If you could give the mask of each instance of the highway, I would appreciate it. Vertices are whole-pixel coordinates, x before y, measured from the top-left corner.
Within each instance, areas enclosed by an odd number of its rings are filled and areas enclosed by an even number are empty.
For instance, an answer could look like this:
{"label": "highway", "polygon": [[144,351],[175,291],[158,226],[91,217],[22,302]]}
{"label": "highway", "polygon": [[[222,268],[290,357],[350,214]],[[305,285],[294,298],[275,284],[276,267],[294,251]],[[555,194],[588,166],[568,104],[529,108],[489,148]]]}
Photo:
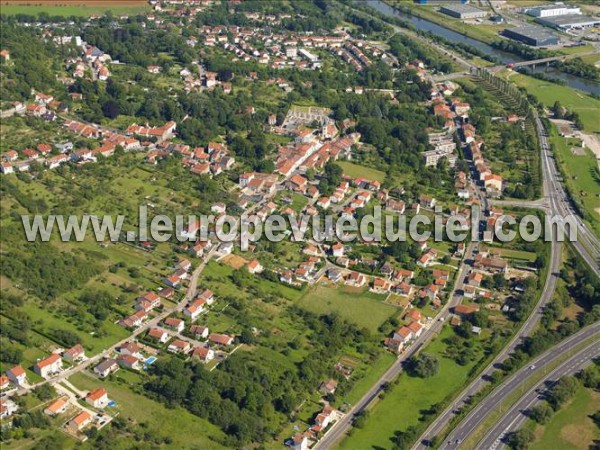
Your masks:
{"label": "highway", "polygon": [[[459,448],[460,444],[470,435],[475,431],[478,427],[493,410],[500,406],[504,398],[520,386],[528,378],[535,373],[538,373],[574,346],[593,336],[600,337],[600,321],[581,330],[577,333],[565,339],[535,359],[529,364],[512,375],[492,391],[489,395],[479,402],[445,440],[439,449],[452,449]],[[536,368],[533,370],[529,369],[532,365]]]}
{"label": "highway", "polygon": [[[323,436],[313,448],[315,450],[327,450],[333,447],[335,443],[341,440],[352,425],[352,421],[355,415],[369,407],[382,391],[384,383],[393,381],[399,375],[402,370],[402,364],[421,349],[429,340],[440,332],[446,320],[450,314],[449,310],[458,304],[461,298],[456,292],[462,288],[462,284],[470,268],[468,265],[463,262],[455,280],[453,288],[453,294],[450,299],[442,308],[429,328],[424,331],[421,336],[412,343],[408,350],[401,354],[388,370],[351,409],[351,410],[331,426],[327,433]],[[470,243],[467,247],[465,254],[465,261],[473,258],[474,244]]]}
{"label": "highway", "polygon": [[[569,359],[562,363],[549,374],[543,377],[543,379],[525,393],[523,393],[520,399],[510,408],[506,412],[495,424],[481,442],[477,445],[477,449],[496,449],[504,447],[503,441],[508,434],[521,428],[527,418],[525,412],[543,399],[543,395],[544,389],[551,386],[558,381],[561,377],[573,375],[592,363],[593,359],[600,357],[600,341],[596,341],[578,352],[574,353]],[[536,373],[539,369],[536,365],[536,369],[530,370],[531,373]]]}

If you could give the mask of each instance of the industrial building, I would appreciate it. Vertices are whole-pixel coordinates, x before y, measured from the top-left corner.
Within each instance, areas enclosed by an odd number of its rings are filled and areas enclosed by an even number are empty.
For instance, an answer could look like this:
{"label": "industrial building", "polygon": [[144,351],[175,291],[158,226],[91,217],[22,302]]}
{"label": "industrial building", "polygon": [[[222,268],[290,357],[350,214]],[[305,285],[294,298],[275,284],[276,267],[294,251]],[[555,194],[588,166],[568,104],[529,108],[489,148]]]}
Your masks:
{"label": "industrial building", "polygon": [[470,0],[414,0],[414,3],[421,4],[419,5],[435,4],[439,4],[444,3],[442,4],[453,3],[466,4]]}
{"label": "industrial building", "polygon": [[600,26],[600,19],[595,18],[583,15],[565,15],[563,16],[544,18],[540,18],[536,19],[536,22],[542,25],[554,28],[563,31],[574,29],[590,28],[591,27]]}
{"label": "industrial building", "polygon": [[556,45],[560,42],[558,36],[540,27],[530,26],[521,26],[523,27],[508,28],[503,31],[504,36],[524,43],[528,45],[538,47],[543,46]]}
{"label": "industrial building", "polygon": [[545,5],[523,9],[525,13],[531,16],[539,18],[553,17],[567,15],[581,14],[581,9],[576,6],[566,5],[561,2],[550,5]]}
{"label": "industrial building", "polygon": [[440,12],[455,18],[464,19],[472,19],[483,18],[487,16],[487,12],[483,10],[464,4],[458,4],[454,5],[445,5],[440,8]]}

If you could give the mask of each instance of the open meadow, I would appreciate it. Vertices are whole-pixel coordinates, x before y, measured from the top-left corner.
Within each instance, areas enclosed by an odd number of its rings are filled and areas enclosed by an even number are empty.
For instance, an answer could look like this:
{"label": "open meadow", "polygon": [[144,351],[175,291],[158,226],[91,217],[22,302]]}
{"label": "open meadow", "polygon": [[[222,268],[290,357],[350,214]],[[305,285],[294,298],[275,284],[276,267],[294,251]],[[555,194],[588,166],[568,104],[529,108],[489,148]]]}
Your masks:
{"label": "open meadow", "polygon": [[67,17],[72,16],[86,16],[102,14],[110,10],[115,14],[122,15],[134,14],[150,10],[150,5],[145,0],[94,0],[82,2],[81,0],[4,0],[0,7],[0,14],[11,15],[21,14],[32,15],[36,15],[43,13],[53,16],[63,16]]}

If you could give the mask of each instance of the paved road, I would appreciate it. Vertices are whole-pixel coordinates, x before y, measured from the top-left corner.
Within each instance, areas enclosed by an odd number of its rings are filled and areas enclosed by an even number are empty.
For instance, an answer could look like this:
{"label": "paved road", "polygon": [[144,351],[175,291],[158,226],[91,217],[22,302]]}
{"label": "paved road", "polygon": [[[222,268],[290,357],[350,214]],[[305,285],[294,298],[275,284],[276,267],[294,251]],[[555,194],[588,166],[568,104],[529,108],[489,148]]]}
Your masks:
{"label": "paved road", "polygon": [[535,328],[541,319],[544,307],[551,299],[556,286],[557,278],[555,274],[560,267],[560,244],[554,242],[551,247],[551,253],[550,264],[548,274],[542,294],[532,313],[524,323],[516,334],[487,367],[483,370],[479,376],[473,381],[459,395],[436,419],[423,434],[418,441],[412,448],[414,450],[427,448],[427,442],[434,437],[440,434],[448,425],[451,420],[454,416],[454,411],[466,405],[470,397],[480,391],[489,381],[490,377],[500,363],[502,363],[515,349],[521,342],[523,338],[529,335]]}
{"label": "paved road", "polygon": [[[453,293],[448,302],[443,306],[430,327],[423,332],[421,336],[414,341],[406,352],[402,353],[390,368],[352,408],[349,412],[336,422],[312,449],[317,450],[326,450],[332,448],[336,442],[342,439],[350,427],[354,416],[368,407],[378,396],[382,392],[384,383],[393,381],[401,372],[403,362],[412,356],[432,338],[439,333],[450,313],[449,310],[460,302],[461,296],[455,293],[462,288],[462,284],[470,268],[467,264],[463,263],[457,275],[453,289]],[[473,255],[474,244],[468,244],[465,254],[465,260],[472,259]]]}
{"label": "paved road", "polygon": [[[518,62],[513,63],[514,67],[521,67],[548,63],[556,61],[565,61],[571,59],[589,55],[595,55],[599,53],[597,50],[592,51],[577,53],[566,55],[561,55],[550,57],[533,60],[524,61]],[[499,65],[492,67],[488,69],[492,71],[497,71],[502,69],[506,67],[506,65]]]}
{"label": "paved road", "polygon": [[66,379],[74,374],[83,370],[98,362],[105,357],[107,357],[119,347],[135,338],[139,335],[146,332],[148,329],[156,326],[169,315],[177,311],[181,311],[196,294],[198,279],[208,262],[217,251],[213,248],[203,259],[202,261],[193,272],[184,298],[174,307],[165,310],[135,330],[126,338],[118,342],[94,356],[69,369],[63,371],[55,376],[43,381],[19,390],[16,395],[23,395],[39,386],[47,383],[54,384]]}
{"label": "paved road", "polygon": [[[477,444],[477,449],[496,449],[504,446],[503,440],[510,433],[516,431],[523,425],[527,418],[525,412],[543,399],[543,393],[545,388],[550,386],[564,376],[573,375],[588,365],[592,363],[592,360],[600,356],[600,341],[596,341],[583,349],[575,353],[553,370],[534,386],[526,392],[522,394],[521,398],[510,408],[504,414],[495,424],[485,437]],[[527,370],[532,374],[545,369],[536,365],[535,370]],[[560,355],[553,354],[554,358]]]}
{"label": "paved road", "polygon": [[[574,335],[569,337],[550,349],[540,356],[532,361],[530,365],[518,371],[497,387],[474,408],[453,431],[447,438],[445,442],[440,446],[440,449],[450,449],[459,448],[459,446],[469,435],[473,433],[486,417],[492,411],[500,405],[504,398],[520,386],[528,378],[541,370],[561,356],[571,348],[593,336],[600,337],[600,321],[585,328]],[[535,366],[534,370],[530,369],[531,365]]]}

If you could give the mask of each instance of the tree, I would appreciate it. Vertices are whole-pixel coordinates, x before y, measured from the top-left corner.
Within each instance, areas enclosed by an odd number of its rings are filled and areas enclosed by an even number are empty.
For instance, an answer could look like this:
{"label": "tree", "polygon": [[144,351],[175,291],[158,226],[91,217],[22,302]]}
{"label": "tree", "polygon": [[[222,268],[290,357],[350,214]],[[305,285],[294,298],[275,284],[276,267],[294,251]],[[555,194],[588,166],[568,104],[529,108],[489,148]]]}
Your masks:
{"label": "tree", "polygon": [[565,376],[560,378],[556,384],[550,389],[547,395],[547,400],[554,410],[558,410],[560,407],[574,396],[579,386],[578,380],[573,377]]}
{"label": "tree", "polygon": [[535,421],[540,424],[546,424],[551,418],[554,411],[547,402],[543,402],[538,405],[532,408],[528,411],[528,415]]}
{"label": "tree", "polygon": [[102,111],[105,117],[110,118],[108,119],[113,119],[119,116],[120,112],[119,105],[116,101],[111,99],[111,100],[106,101],[102,106]]}
{"label": "tree", "polygon": [[524,428],[520,430],[512,433],[508,436],[507,443],[510,448],[514,450],[526,450],[534,439],[534,435],[532,430],[528,428]]}
{"label": "tree", "polygon": [[407,362],[407,371],[411,376],[424,378],[428,378],[437,374],[439,367],[439,361],[435,356],[424,353],[419,354],[411,357]]}

